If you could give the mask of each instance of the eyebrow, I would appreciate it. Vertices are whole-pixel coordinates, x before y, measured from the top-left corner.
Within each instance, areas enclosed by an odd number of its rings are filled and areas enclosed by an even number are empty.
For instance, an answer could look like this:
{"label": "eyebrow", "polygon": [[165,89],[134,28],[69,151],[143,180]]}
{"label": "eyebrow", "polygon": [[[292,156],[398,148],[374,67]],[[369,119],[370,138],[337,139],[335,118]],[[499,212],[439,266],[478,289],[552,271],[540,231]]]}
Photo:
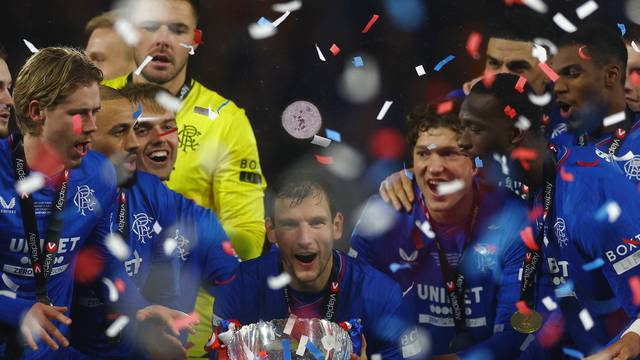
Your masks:
{"label": "eyebrow", "polygon": [[517,60],[513,60],[507,63],[507,67],[510,69],[522,69],[520,68],[529,69],[531,68],[531,64],[525,60],[521,60],[519,59]]}
{"label": "eyebrow", "polygon": [[572,63],[574,64],[569,64],[565,66],[558,71],[558,73],[567,74],[570,70],[574,69],[578,70],[582,70],[583,69],[581,65],[576,63]]}
{"label": "eyebrow", "polygon": [[501,64],[502,62],[496,58],[492,56],[487,54],[487,61],[489,61],[490,60]]}

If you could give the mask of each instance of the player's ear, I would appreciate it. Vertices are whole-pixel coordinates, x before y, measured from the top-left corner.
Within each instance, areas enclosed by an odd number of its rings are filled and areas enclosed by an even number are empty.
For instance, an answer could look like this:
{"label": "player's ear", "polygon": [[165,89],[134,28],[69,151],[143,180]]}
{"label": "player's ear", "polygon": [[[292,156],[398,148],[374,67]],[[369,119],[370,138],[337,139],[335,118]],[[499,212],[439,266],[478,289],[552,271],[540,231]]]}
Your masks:
{"label": "player's ear", "polygon": [[338,211],[334,217],[332,227],[333,225],[334,240],[339,240],[342,238],[343,228],[344,218],[342,213]]}
{"label": "player's ear", "polygon": [[265,220],[266,233],[268,241],[273,244],[276,244],[275,228],[274,223],[271,217],[267,217]]}
{"label": "player's ear", "polygon": [[40,127],[44,125],[44,122],[46,118],[45,109],[42,105],[39,100],[30,100],[28,107],[28,115],[32,122],[36,124]]}

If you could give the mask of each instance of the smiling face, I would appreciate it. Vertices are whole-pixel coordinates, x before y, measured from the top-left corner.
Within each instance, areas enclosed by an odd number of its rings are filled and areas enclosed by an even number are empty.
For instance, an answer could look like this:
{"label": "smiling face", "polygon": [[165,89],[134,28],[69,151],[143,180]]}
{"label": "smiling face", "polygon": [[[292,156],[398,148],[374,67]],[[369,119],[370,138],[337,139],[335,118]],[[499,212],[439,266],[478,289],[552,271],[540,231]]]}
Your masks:
{"label": "smiling face", "polygon": [[525,41],[518,41],[491,37],[488,41],[486,55],[485,72],[496,73],[509,73],[524,76],[537,94],[543,94],[544,90],[546,79],[542,71],[538,66],[538,60],[532,54],[532,43]]}
{"label": "smiling face", "polygon": [[289,198],[277,198],[274,207],[274,218],[267,218],[267,235],[270,241],[277,244],[281,253],[281,257],[284,270],[292,276],[291,287],[299,291],[312,292],[319,292],[324,288],[330,276],[332,264],[332,251],[334,242],[342,237],[343,215],[338,212],[333,218],[324,192],[314,188],[310,195],[299,202]]}
{"label": "smiling face", "polygon": [[628,106],[635,112],[640,111],[640,53],[635,51],[630,45],[627,45],[628,61],[627,61],[625,85],[625,99]]}
{"label": "smiling face", "polygon": [[156,104],[152,105],[147,104],[143,104],[143,111],[142,115],[134,128],[137,140],[139,144],[138,153],[138,168],[143,171],[154,174],[164,180],[169,179],[170,174],[173,169],[177,156],[178,137],[176,129],[176,125],[175,114],[168,111]]}

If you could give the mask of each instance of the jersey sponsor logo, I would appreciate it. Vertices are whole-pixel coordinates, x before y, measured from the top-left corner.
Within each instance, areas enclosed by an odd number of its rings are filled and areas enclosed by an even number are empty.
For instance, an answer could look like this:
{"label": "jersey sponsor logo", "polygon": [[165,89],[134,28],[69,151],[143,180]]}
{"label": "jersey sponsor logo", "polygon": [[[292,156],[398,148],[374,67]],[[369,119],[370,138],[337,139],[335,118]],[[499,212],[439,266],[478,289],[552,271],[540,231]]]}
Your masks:
{"label": "jersey sponsor logo", "polygon": [[635,154],[632,158],[625,162],[624,167],[623,166],[626,176],[630,179],[634,179],[638,181],[640,181],[640,156]]}
{"label": "jersey sponsor logo", "polygon": [[0,204],[2,208],[0,209],[0,213],[7,214],[15,214],[16,212],[15,208],[16,200],[15,202],[15,197],[13,197],[7,202],[1,195],[0,198]]}
{"label": "jersey sponsor logo", "polygon": [[418,256],[418,250],[414,250],[409,256],[402,248],[399,248],[399,255],[402,260],[408,263],[414,263]]}
{"label": "jersey sponsor logo", "polygon": [[187,152],[188,150],[195,151],[199,145],[197,139],[202,133],[198,131],[197,127],[190,125],[184,125],[178,133],[179,149],[183,151],[183,152]]}
{"label": "jersey sponsor logo", "polygon": [[548,262],[548,267],[552,278],[552,282],[555,286],[566,283],[566,280],[569,276],[568,272],[568,268],[569,262],[562,260],[558,261],[554,258],[551,257],[547,258]]}
{"label": "jersey sponsor logo", "polygon": [[449,282],[446,282],[446,286],[449,291],[455,291],[456,287],[455,286],[455,282],[451,281],[447,281]]}
{"label": "jersey sponsor logo", "polygon": [[554,230],[558,243],[558,245],[562,248],[568,245],[568,238],[566,232],[566,224],[564,219],[559,217],[557,217],[554,226]]}
{"label": "jersey sponsor logo", "polygon": [[[69,251],[74,251],[76,247],[77,243],[80,239],[80,237],[67,237],[65,238],[60,238],[59,242],[57,246],[58,250],[58,254],[63,254]],[[21,238],[12,238],[10,242],[9,247],[10,252],[17,253],[29,253],[29,247],[28,243],[25,239]],[[40,248],[42,249],[44,246],[44,239],[40,239]]]}
{"label": "jersey sponsor logo", "polygon": [[[633,243],[625,243],[616,246],[614,249],[605,251],[605,255],[610,263],[613,263],[613,267],[617,274],[619,275],[639,265],[640,263],[640,252],[637,245]],[[633,239],[640,240],[640,234],[636,234]]]}
{"label": "jersey sponsor logo", "polygon": [[625,130],[621,128],[617,128],[619,129],[616,129],[615,134],[614,134],[616,138],[621,139],[625,137],[626,135],[626,130]]}
{"label": "jersey sponsor logo", "polygon": [[143,244],[145,244],[145,239],[152,237],[151,233],[152,229],[150,225],[153,220],[153,218],[149,216],[145,213],[139,213],[134,215],[134,219],[131,226],[133,232],[138,236],[138,240]]}
{"label": "jersey sponsor logo", "polygon": [[251,172],[241,171],[240,174],[239,179],[241,182],[245,182],[254,184],[258,185],[262,184],[262,178],[260,174]]}
{"label": "jersey sponsor logo", "polygon": [[[33,268],[29,267],[23,267],[5,264],[3,266],[3,271],[7,273],[20,276],[33,277]],[[53,276],[61,273],[66,270],[69,264],[65,264],[61,266],[53,267],[52,268],[50,276]]]}
{"label": "jersey sponsor logo", "polygon": [[58,246],[57,245],[55,242],[51,242],[47,243],[47,252],[51,253],[55,252]]}
{"label": "jersey sponsor logo", "polygon": [[[417,291],[418,297],[422,300],[437,304],[449,304],[449,299],[445,287],[417,283]],[[479,303],[481,300],[481,292],[483,291],[483,287],[479,286],[468,289],[465,289],[465,302],[468,306],[473,303]]]}
{"label": "jersey sponsor logo", "polygon": [[330,289],[331,293],[336,294],[339,292],[339,283],[335,281],[334,280],[331,284]]}
{"label": "jersey sponsor logo", "polygon": [[133,253],[133,258],[124,262],[125,269],[127,273],[130,277],[135,275],[139,272],[141,263],[143,262],[143,260],[139,255],[139,253],[135,249]]}
{"label": "jersey sponsor logo", "polygon": [[95,191],[87,185],[80,185],[82,186],[77,186],[77,190],[73,200],[77,208],[77,212],[83,216],[86,216],[85,211],[86,210],[93,212],[96,204],[95,199],[93,195]]}
{"label": "jersey sponsor logo", "polygon": [[[453,317],[439,317],[429,314],[420,313],[418,319],[420,324],[430,324],[439,327],[454,327],[454,322]],[[466,323],[467,327],[482,327],[487,326],[487,322],[486,317],[478,317],[474,318],[466,318]],[[446,306],[443,310],[448,308]]]}
{"label": "jersey sponsor logo", "polygon": [[497,265],[497,260],[495,255],[497,250],[496,244],[485,244],[479,243],[475,244],[473,248],[479,256],[476,256],[476,263],[478,271],[482,272],[486,272],[488,270],[494,270]]}

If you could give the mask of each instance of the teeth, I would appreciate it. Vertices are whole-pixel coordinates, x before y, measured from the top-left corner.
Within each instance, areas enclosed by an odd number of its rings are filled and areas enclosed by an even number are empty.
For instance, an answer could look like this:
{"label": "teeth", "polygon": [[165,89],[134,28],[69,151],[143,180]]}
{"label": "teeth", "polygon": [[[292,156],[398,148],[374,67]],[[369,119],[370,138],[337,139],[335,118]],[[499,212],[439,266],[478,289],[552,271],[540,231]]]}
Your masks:
{"label": "teeth", "polygon": [[164,157],[168,156],[168,152],[163,150],[161,151],[155,151],[153,152],[148,156],[153,157]]}

